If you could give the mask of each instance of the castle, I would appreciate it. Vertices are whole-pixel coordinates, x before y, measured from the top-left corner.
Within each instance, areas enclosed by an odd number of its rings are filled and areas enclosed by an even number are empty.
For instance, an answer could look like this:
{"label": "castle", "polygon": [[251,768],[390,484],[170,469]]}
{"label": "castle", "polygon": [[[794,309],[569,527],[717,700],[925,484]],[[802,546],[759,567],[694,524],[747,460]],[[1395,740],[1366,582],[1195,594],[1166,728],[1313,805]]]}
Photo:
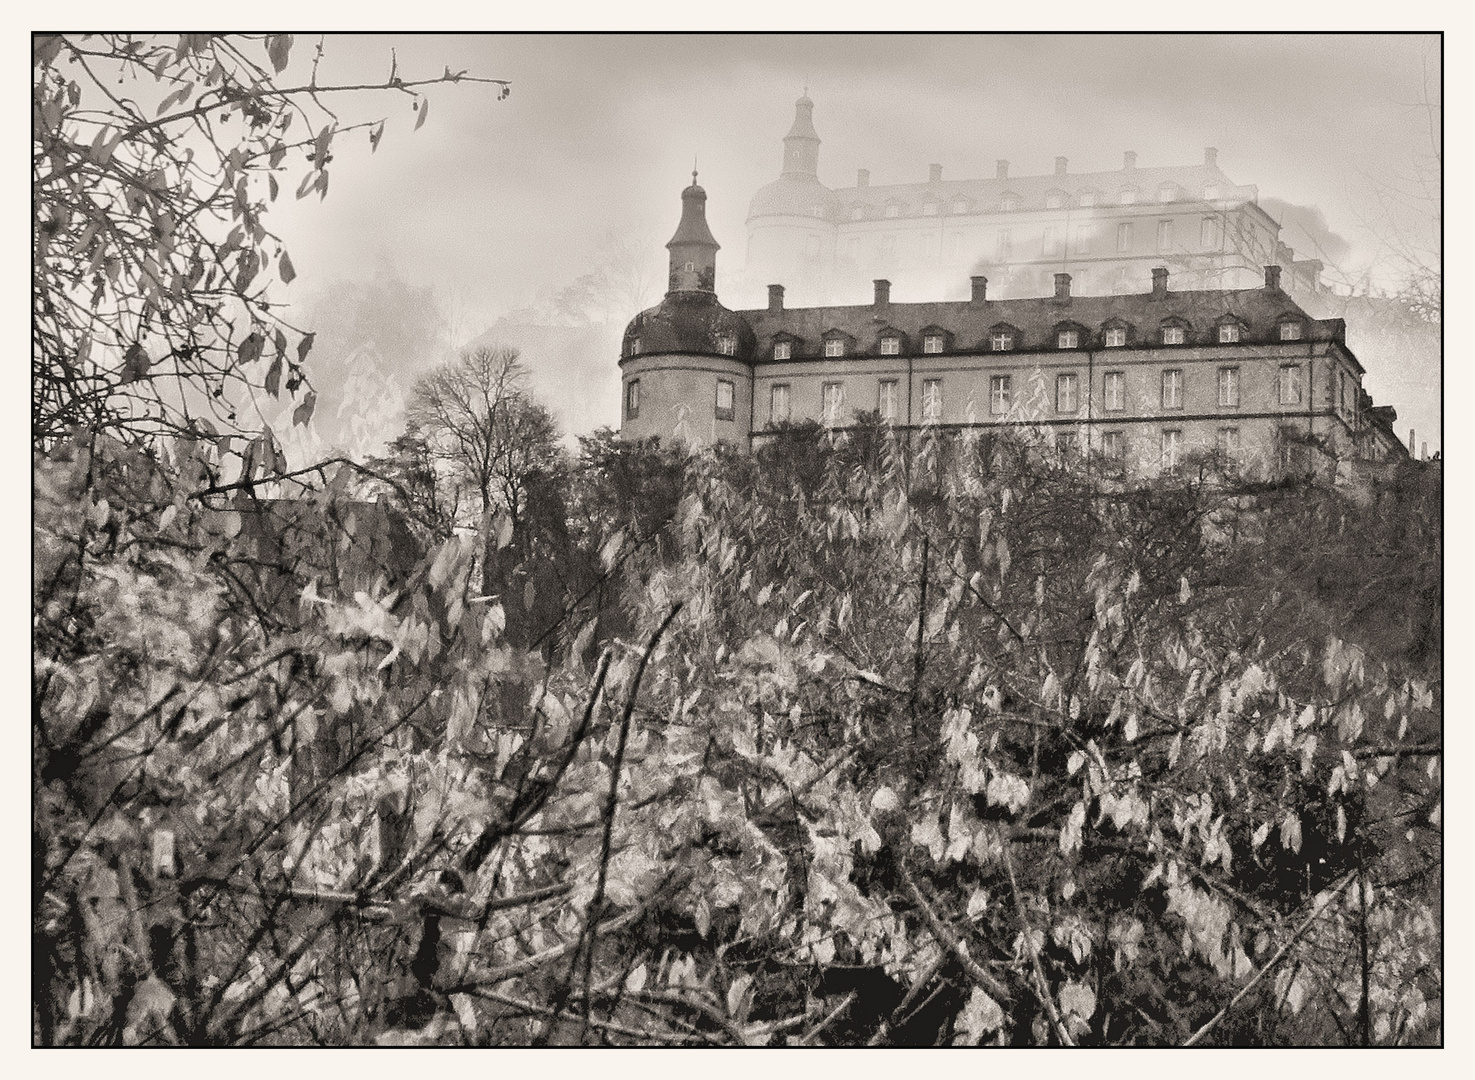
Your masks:
{"label": "castle", "polygon": [[[1166,266],[1151,267],[1149,290],[1079,296],[1069,272],[1054,272],[1052,293],[1041,297],[990,297],[987,275],[972,275],[966,300],[894,304],[888,279],[876,279],[871,304],[787,308],[782,284],[770,285],[767,308],[731,312],[716,297],[716,242],[706,222],[706,194],[694,173],[669,250],[669,289],[663,301],[632,319],[622,342],[622,438],[679,440],[693,446],[722,441],[750,449],[793,423],[811,419],[833,429],[853,424],[858,412],[872,412],[901,433],[1003,430],[1032,431],[1063,457],[1088,454],[1108,468],[1134,474],[1173,472],[1195,451],[1213,451],[1262,473],[1343,460],[1381,460],[1403,454],[1390,407],[1376,407],[1362,388],[1363,367],[1346,344],[1343,320],[1311,318],[1285,291],[1279,265],[1266,264],[1252,287],[1176,289]],[[793,160],[800,169],[812,163],[802,134]]]}
{"label": "castle", "polygon": [[941,165],[931,164],[926,182],[872,186],[868,169],[859,169],[854,187],[832,189],[819,180],[820,139],[813,124],[813,103],[806,95],[797,101],[793,125],[785,137],[781,175],[754,194],[748,210],[746,276],[753,282],[784,281],[792,293],[826,303],[856,296],[872,278],[905,279],[912,294],[948,297],[971,275],[985,275],[1000,299],[1048,293],[1054,273],[1070,273],[1076,295],[1124,293],[1139,287],[1152,267],[1165,266],[1182,287],[1231,289],[1253,287],[1267,263],[1284,267],[1284,286],[1294,294],[1319,291],[1321,262],[1300,258],[1278,238],[1280,225],[1260,207],[1254,185],[1237,185],[1219,168],[1216,149],[1206,147],[1201,165],[1140,168],[1135,152],[1124,152],[1122,169],[1071,173],[1067,157],[1057,157],[1052,175],[1011,177],[1008,160],[999,160],[993,178],[944,180]]}

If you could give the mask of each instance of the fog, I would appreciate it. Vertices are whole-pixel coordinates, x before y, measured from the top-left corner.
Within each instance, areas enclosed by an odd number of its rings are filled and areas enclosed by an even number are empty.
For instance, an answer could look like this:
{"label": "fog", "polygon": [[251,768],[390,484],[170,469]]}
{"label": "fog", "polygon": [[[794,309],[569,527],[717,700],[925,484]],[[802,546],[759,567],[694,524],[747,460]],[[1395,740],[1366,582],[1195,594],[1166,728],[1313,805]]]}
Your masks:
{"label": "fog", "polygon": [[[724,273],[744,264],[746,205],[755,191],[779,173],[781,140],[793,118],[793,102],[807,86],[821,139],[820,179],[833,187],[853,185],[856,168],[868,168],[874,185],[925,180],[929,163],[941,163],[948,178],[992,175],[994,159],[1007,158],[1015,175],[1047,173],[1057,155],[1069,156],[1071,172],[1119,168],[1124,149],[1136,150],[1140,167],[1195,163],[1212,144],[1224,173],[1285,215],[1287,243],[1331,262],[1327,279],[1391,289],[1400,273],[1390,236],[1437,251],[1437,210],[1418,191],[1437,171],[1425,103],[1439,101],[1439,39],[1413,36],[560,36],[329,36],[318,81],[359,82],[387,76],[392,49],[402,77],[432,76],[448,68],[512,81],[511,96],[499,102],[494,88],[469,84],[431,88],[429,117],[417,132],[408,97],[347,95],[333,102],[345,121],[389,115],[383,142],[372,156],[365,133],[353,133],[335,149],[330,194],[292,202],[289,184],[271,215],[299,270],[289,298],[304,307],[333,281],[389,277],[433,292],[466,342],[494,326],[581,317],[557,312],[557,293],[602,264],[650,285],[626,290],[632,309],[617,314],[606,299],[589,321],[622,323],[664,287],[664,242],[679,217],[679,194],[696,163],[708,195],[708,220],[719,243],[718,294],[730,308],[762,304],[755,291],[724,291]],[[549,401],[574,431],[615,421],[617,374],[613,347],[607,357],[608,385],[588,377],[600,358],[586,357],[576,373],[556,351],[527,358],[543,395],[583,395],[578,403]],[[1438,385],[1417,401],[1389,401],[1432,432],[1438,412]],[[300,37],[289,76],[306,75],[314,41]]]}

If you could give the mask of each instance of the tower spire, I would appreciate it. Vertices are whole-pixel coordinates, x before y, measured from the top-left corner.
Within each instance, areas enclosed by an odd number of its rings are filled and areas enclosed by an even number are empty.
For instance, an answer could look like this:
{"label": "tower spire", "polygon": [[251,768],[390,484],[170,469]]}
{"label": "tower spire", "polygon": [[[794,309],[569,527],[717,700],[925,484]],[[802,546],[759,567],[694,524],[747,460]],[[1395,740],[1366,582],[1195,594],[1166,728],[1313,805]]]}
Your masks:
{"label": "tower spire", "polygon": [[807,96],[807,80],[804,93],[796,102],[794,122],[784,140],[785,146],[783,168],[783,175],[817,177],[818,150],[821,141],[813,125],[812,115],[814,102]]}
{"label": "tower spire", "polygon": [[694,160],[692,184],[682,191],[682,215],[675,234],[666,246],[670,254],[668,292],[715,292],[715,255],[720,246],[710,232],[705,215],[706,192],[697,184],[697,173]]}

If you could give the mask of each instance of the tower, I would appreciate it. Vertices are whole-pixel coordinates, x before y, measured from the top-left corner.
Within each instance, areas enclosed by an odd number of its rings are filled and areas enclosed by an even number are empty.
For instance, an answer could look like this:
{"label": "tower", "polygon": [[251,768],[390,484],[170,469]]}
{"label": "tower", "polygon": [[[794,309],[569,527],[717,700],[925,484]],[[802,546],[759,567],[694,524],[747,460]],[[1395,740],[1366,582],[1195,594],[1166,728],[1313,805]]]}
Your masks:
{"label": "tower", "polygon": [[715,263],[716,253],[720,246],[710,232],[705,216],[706,192],[697,184],[697,172],[692,172],[692,184],[682,191],[682,215],[675,233],[667,245],[669,253],[669,278],[668,293],[697,291],[715,293]]}
{"label": "tower", "polygon": [[818,155],[820,139],[813,125],[812,118],[814,103],[806,94],[796,101],[794,122],[784,140],[785,147],[782,175],[792,176],[817,177]]}

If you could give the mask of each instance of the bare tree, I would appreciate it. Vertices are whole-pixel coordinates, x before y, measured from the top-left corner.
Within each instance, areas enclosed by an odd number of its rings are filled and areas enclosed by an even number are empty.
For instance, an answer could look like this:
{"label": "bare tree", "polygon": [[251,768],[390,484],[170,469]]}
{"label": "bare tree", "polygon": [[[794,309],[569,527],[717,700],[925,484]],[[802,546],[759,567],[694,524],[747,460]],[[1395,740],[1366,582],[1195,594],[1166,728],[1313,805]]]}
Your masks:
{"label": "bare tree", "polygon": [[533,400],[526,387],[528,375],[516,349],[481,346],[431,372],[415,384],[406,418],[419,430],[453,482],[465,485],[486,522],[486,514],[503,514],[509,535],[484,525],[484,587],[489,591],[502,584],[498,553],[510,540],[517,555],[527,555],[530,499],[539,481],[557,473],[562,465],[557,429],[547,409]]}

